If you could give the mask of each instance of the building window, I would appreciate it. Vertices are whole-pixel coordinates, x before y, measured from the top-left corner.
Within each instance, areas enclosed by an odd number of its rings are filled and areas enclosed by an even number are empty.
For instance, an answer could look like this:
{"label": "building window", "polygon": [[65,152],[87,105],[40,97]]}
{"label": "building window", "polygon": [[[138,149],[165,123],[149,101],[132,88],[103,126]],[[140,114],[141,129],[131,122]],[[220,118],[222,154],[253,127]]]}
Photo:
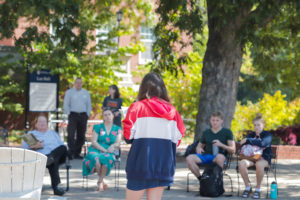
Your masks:
{"label": "building window", "polygon": [[143,52],[139,52],[139,64],[145,64],[152,61],[154,57],[153,55],[152,46],[156,39],[155,38],[154,33],[152,28],[144,27],[146,26],[141,26],[140,29],[140,41],[144,44],[145,48],[145,51]]}
{"label": "building window", "polygon": [[118,43],[118,41],[117,37],[113,38],[109,41],[108,39],[108,35],[112,28],[108,26],[105,26],[100,29],[96,29],[96,34],[97,54],[106,54],[110,52],[111,51],[115,51],[117,47],[113,46],[115,47],[111,46],[112,41],[114,43]]}

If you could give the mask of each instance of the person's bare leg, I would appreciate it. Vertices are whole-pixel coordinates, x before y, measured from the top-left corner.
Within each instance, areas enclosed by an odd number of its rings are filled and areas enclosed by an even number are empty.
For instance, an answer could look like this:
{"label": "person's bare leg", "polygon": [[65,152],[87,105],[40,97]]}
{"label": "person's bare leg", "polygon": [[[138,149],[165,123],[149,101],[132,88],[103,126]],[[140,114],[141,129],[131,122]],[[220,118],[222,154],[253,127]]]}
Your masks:
{"label": "person's bare leg", "polygon": [[147,200],[161,200],[164,189],[164,187],[157,187],[155,188],[147,189]]}
{"label": "person's bare leg", "polygon": [[135,190],[126,189],[126,200],[141,200],[144,194],[144,191],[146,190],[133,191]]}
{"label": "person's bare leg", "polygon": [[101,165],[101,168],[99,176],[98,182],[100,182],[100,190],[106,190],[107,188],[107,184],[105,184],[104,179],[104,178],[106,175],[108,171],[107,167],[105,165]]}
{"label": "person's bare leg", "polygon": [[248,168],[254,164],[254,163],[248,160],[244,160],[246,159],[239,161],[238,168],[239,166],[239,171],[243,179],[245,186],[246,187],[250,186],[249,184],[248,169]]}
{"label": "person's bare leg", "polygon": [[197,164],[197,163],[201,163],[202,162],[200,158],[195,154],[192,154],[186,157],[186,159],[188,168],[189,168],[194,175],[198,178],[200,175],[199,168]]}
{"label": "person's bare leg", "polygon": [[214,162],[218,164],[221,168],[223,168],[225,159],[225,156],[222,154],[217,154],[217,155],[213,161]]}
{"label": "person's bare leg", "polygon": [[97,191],[100,191],[101,189],[100,185],[101,185],[102,180],[100,180],[101,172],[101,168],[102,166],[98,159],[96,159],[96,162],[95,169],[98,175],[97,187]]}
{"label": "person's bare leg", "polygon": [[101,164],[97,158],[96,160],[95,171],[97,172],[98,176],[100,175],[101,171]]}
{"label": "person's bare leg", "polygon": [[267,166],[268,168],[268,162],[266,160],[262,159],[262,160],[257,161],[255,165],[256,165],[256,177],[257,183],[256,188],[260,189],[259,188],[261,187],[261,183],[263,179],[264,174],[264,170]]}

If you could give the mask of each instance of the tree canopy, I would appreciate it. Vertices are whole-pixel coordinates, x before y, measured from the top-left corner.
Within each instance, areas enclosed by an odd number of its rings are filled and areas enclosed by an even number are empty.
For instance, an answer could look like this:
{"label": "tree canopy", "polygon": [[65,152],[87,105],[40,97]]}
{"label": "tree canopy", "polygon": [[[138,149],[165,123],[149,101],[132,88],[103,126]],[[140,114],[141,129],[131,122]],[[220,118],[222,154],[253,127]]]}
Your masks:
{"label": "tree canopy", "polygon": [[300,78],[299,73],[299,30],[300,4],[298,0],[277,1],[273,0],[269,1],[259,1],[255,0],[245,1],[228,0],[224,1],[212,0],[208,1],[194,0],[173,1],[169,0],[160,0],[156,11],[160,16],[158,26],[157,24],[155,31],[158,40],[154,46],[155,55],[157,59],[152,65],[152,69],[156,71],[161,71],[168,70],[176,74],[181,67],[184,66],[189,58],[185,55],[180,54],[176,45],[181,45],[182,49],[192,40],[184,41],[182,35],[186,34],[194,38],[198,34],[202,34],[205,26],[207,25],[209,30],[209,36],[203,61],[202,78],[202,85],[200,91],[195,139],[199,138],[203,130],[207,128],[209,124],[209,116],[212,111],[219,110],[224,111],[225,123],[225,127],[230,127],[234,112],[240,69],[243,60],[243,56],[247,46],[250,50],[250,56],[253,61],[253,76],[246,77],[245,80],[249,81],[251,86],[254,85],[263,90],[267,89],[272,90],[287,88],[292,92],[294,97],[299,95],[298,87]]}
{"label": "tree canopy", "polygon": [[[72,0],[68,1],[55,0],[51,1],[26,0],[22,1],[12,0],[6,0],[1,2],[0,7],[0,39],[11,38],[15,40],[15,54],[21,55],[21,59],[13,61],[6,56],[2,56],[0,68],[1,74],[0,103],[0,110],[17,111],[21,111],[22,105],[18,102],[11,103],[15,94],[25,93],[24,75],[26,67],[28,67],[29,72],[41,69],[50,69],[52,73],[60,75],[60,90],[62,95],[64,90],[73,82],[75,77],[82,77],[85,86],[91,93],[95,109],[100,106],[97,104],[101,104],[110,84],[116,84],[118,79],[114,74],[115,71],[122,71],[119,66],[123,63],[121,58],[128,54],[135,54],[144,48],[133,36],[131,45],[119,47],[116,38],[125,35],[131,35],[140,23],[153,22],[151,12],[153,4],[141,0],[127,1],[114,0],[106,1]],[[122,10],[124,19],[118,26],[116,16],[117,10]],[[16,30],[21,27],[25,29],[21,36],[16,36]],[[99,33],[95,30],[107,30],[107,33]]]}

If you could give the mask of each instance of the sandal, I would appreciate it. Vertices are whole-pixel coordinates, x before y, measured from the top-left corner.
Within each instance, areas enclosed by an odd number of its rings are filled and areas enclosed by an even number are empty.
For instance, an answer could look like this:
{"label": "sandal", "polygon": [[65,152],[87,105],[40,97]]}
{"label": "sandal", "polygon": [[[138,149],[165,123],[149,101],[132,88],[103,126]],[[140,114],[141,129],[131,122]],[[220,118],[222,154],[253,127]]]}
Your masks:
{"label": "sandal", "polygon": [[260,199],[260,191],[255,191],[253,194],[252,198],[255,199]]}
{"label": "sandal", "polygon": [[103,182],[103,191],[104,191],[108,189],[108,185]]}
{"label": "sandal", "polygon": [[103,182],[105,181],[100,182],[99,180],[97,183],[97,191],[104,191],[108,189],[108,185]]}
{"label": "sandal", "polygon": [[251,193],[252,189],[251,187],[250,190],[244,190],[242,196],[242,198],[248,198],[250,193]]}
{"label": "sandal", "polygon": [[101,191],[102,187],[101,189],[101,182],[99,181],[97,181],[97,191]]}

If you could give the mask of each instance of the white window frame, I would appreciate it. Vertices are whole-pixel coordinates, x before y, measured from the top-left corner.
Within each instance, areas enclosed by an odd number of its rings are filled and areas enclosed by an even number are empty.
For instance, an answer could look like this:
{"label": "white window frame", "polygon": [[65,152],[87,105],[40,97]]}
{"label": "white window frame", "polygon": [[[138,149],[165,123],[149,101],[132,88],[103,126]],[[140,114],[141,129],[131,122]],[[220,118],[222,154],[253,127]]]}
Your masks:
{"label": "white window frame", "polygon": [[[143,43],[151,43],[151,47],[150,52],[152,53],[152,46],[153,44],[156,40],[154,36],[153,30],[152,32],[150,27],[140,26],[140,41]],[[152,61],[153,61],[153,55],[152,56],[152,58],[143,58],[143,54],[146,52],[143,52],[139,51],[139,64],[146,64]],[[147,30],[150,30],[150,31],[145,32],[144,33],[143,28]],[[146,51],[148,50],[150,49],[146,49]],[[147,48],[146,45],[145,48]]]}

